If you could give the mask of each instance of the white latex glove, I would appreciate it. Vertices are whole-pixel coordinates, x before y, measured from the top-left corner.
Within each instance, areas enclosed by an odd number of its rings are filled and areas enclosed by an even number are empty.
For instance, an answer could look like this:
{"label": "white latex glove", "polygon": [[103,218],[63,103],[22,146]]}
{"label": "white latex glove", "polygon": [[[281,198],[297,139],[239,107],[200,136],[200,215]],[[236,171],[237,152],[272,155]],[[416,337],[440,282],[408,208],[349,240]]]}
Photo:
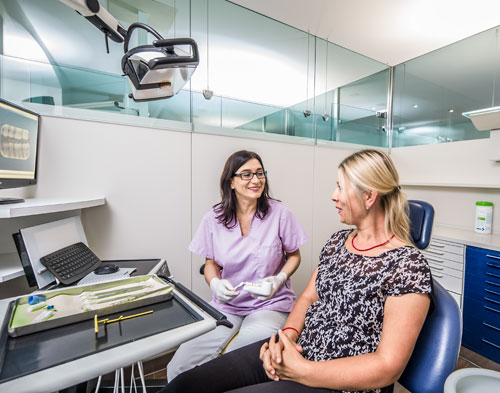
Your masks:
{"label": "white latex glove", "polygon": [[222,303],[226,303],[230,301],[241,292],[234,290],[233,286],[229,281],[225,279],[213,278],[210,282],[210,288],[213,294],[218,301]]}
{"label": "white latex glove", "polygon": [[272,289],[270,295],[265,297],[265,296],[252,295],[252,297],[254,297],[260,300],[267,300],[273,298],[280,288],[284,285],[288,278],[286,273],[281,271],[278,275],[274,276],[270,276],[263,279],[261,280],[264,281],[271,282],[272,284]]}

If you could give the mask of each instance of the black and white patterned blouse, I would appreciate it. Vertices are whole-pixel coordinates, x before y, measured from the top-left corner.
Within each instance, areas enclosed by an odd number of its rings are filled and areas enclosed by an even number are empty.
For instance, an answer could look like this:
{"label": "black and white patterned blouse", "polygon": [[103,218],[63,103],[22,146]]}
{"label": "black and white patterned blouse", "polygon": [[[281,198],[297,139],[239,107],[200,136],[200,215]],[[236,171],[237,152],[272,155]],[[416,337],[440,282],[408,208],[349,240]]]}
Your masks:
{"label": "black and white patterned blouse", "polygon": [[[321,252],[316,281],[316,289],[319,300],[313,303],[306,312],[305,325],[298,342],[303,348],[303,355],[307,360],[322,361],[373,352],[377,349],[381,336],[385,301],[388,296],[397,296],[409,293],[431,293],[431,281],[430,270],[423,254],[412,246],[403,246],[372,257],[353,254],[346,249],[345,242],[351,230],[342,230],[332,235]],[[379,388],[372,392],[380,392]]]}

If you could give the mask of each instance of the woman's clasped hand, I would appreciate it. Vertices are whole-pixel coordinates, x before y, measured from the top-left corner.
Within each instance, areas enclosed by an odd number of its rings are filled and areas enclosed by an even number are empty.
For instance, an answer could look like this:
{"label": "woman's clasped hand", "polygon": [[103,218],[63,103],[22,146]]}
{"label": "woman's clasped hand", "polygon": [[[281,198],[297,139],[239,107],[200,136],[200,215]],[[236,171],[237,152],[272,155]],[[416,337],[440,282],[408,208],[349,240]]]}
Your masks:
{"label": "woman's clasped hand", "polygon": [[280,380],[289,380],[300,381],[301,377],[300,370],[304,370],[307,362],[302,355],[302,347],[296,342],[298,337],[295,333],[296,339],[292,338],[279,329],[278,334],[279,339],[277,341],[275,335],[271,336],[270,340],[262,345],[259,356],[263,364],[263,367],[269,379],[276,381]]}

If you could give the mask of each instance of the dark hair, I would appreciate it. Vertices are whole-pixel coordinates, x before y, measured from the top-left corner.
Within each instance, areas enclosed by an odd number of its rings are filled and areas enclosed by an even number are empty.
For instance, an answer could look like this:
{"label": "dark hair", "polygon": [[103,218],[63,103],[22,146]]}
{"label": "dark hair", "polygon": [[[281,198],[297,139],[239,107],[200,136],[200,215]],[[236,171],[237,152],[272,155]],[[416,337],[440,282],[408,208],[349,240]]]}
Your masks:
{"label": "dark hair", "polygon": [[[257,153],[245,150],[241,150],[234,153],[228,158],[223,169],[220,180],[220,184],[221,202],[213,206],[216,213],[216,217],[226,228],[230,229],[236,226],[237,222],[236,217],[237,202],[235,192],[231,187],[231,182],[236,171],[247,162],[252,159],[257,159],[260,163],[263,170],[265,169],[261,158]],[[271,199],[269,195],[269,182],[267,178],[261,196],[257,199],[256,217],[262,219],[266,216],[269,210],[269,199]]]}

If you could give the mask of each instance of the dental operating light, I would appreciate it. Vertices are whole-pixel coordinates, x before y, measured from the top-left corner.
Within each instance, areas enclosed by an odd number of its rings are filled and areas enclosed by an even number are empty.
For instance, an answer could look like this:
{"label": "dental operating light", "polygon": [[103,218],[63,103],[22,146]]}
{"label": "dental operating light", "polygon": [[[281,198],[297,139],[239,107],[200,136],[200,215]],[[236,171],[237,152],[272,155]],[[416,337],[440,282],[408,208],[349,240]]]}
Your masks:
{"label": "dental operating light", "polygon": [[[192,38],[182,38],[164,39],[153,28],[141,23],[133,23],[128,29],[124,44],[125,54],[122,59],[122,71],[128,76],[134,101],[144,101],[171,97],[179,91],[192,76],[199,62],[197,43]],[[158,38],[152,45],[142,45],[129,50],[128,45],[133,31],[138,28],[144,29]],[[191,55],[183,50],[183,46],[191,46]]]}
{"label": "dental operating light", "polygon": [[[134,23],[127,29],[123,28],[109,12],[101,6],[98,0],[59,0],[83,16],[105,34],[106,47],[109,54],[108,38],[119,43],[124,43],[124,55],[121,62],[123,72],[128,78],[132,93],[130,97],[137,101],[145,101],[168,98],[178,93],[191,77],[199,63],[199,54],[196,42],[190,38],[183,38],[165,39],[154,29],[144,23]],[[138,28],[145,30],[157,38],[151,45],[141,45],[129,50],[129,41],[133,31]],[[186,46],[190,48],[190,54],[185,50]]]}

